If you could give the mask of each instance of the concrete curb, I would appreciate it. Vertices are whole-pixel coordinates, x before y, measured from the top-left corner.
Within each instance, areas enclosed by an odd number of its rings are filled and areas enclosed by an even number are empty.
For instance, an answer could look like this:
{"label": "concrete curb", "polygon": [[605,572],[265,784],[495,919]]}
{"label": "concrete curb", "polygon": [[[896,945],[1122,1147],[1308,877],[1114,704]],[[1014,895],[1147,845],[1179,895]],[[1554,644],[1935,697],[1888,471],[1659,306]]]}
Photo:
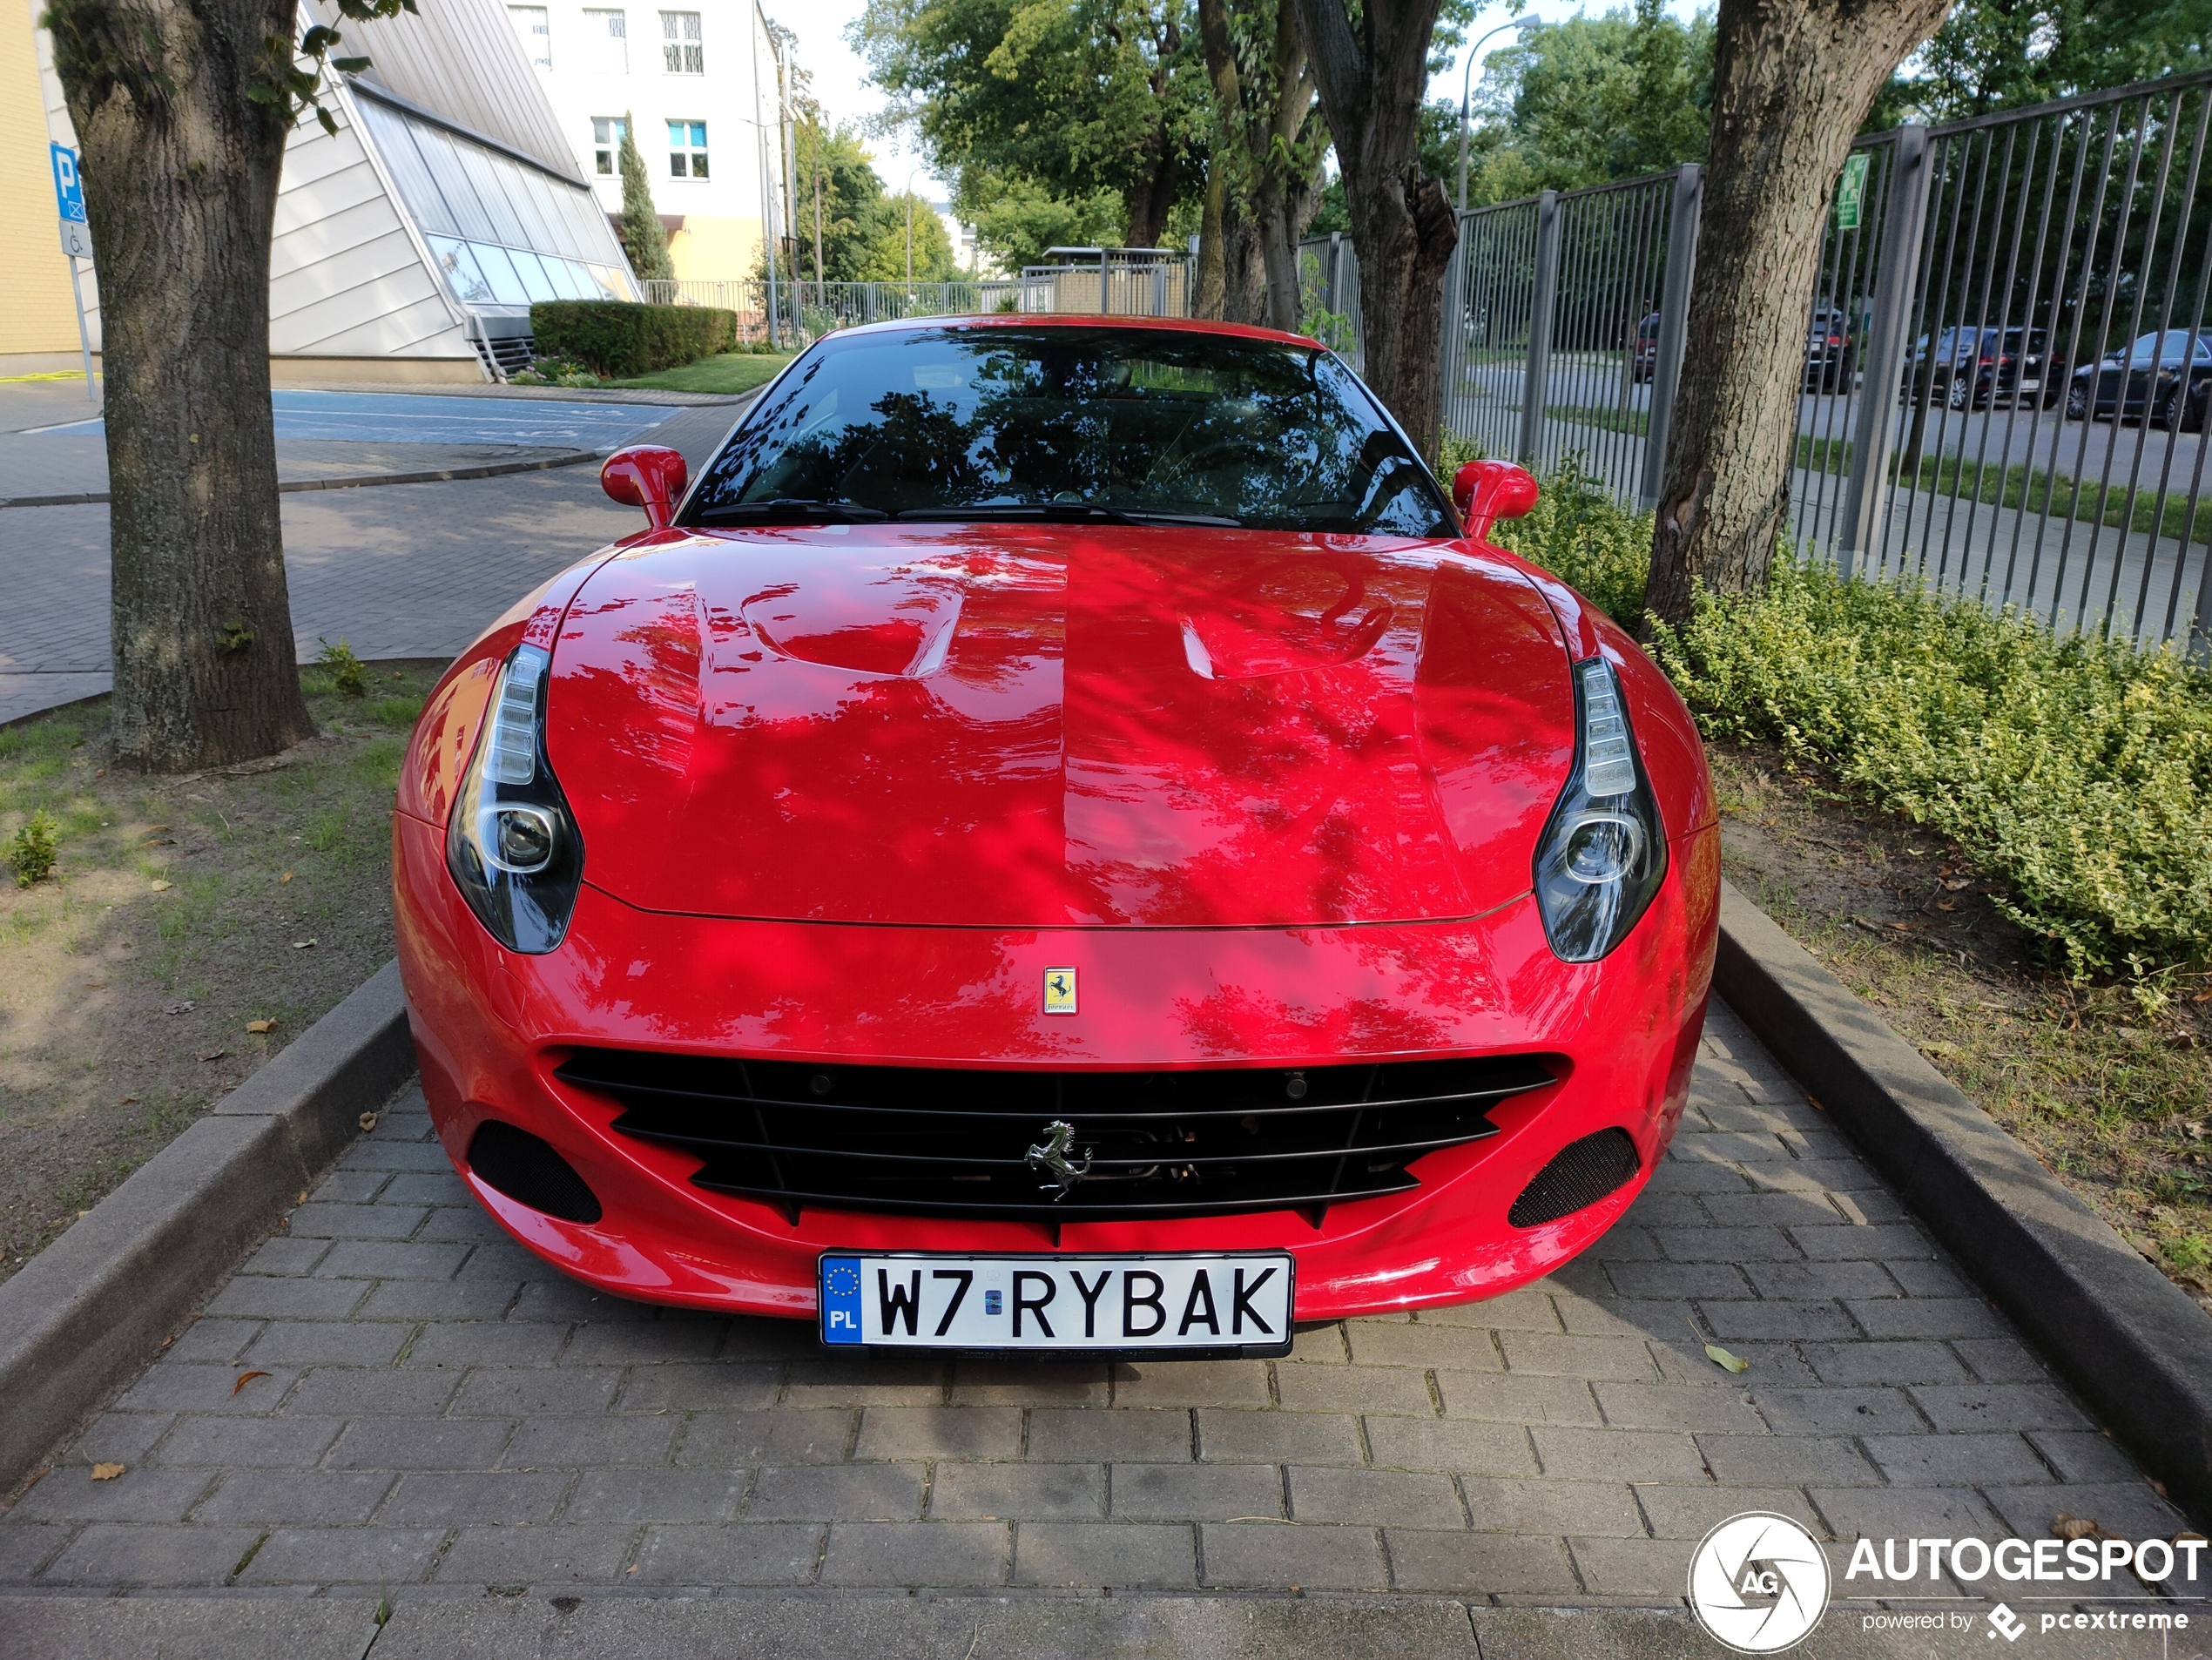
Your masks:
{"label": "concrete curb", "polygon": [[1715,989],[1862,1151],[1987,1293],[2030,1337],[2178,1503],[2201,1517],[2212,1514],[2212,1319],[2039,1164],[2037,1160],[1733,886],[1723,882]]}
{"label": "concrete curb", "polygon": [[0,1495],[15,1490],[89,1414],[145,1366],[166,1339],[357,1133],[361,1112],[379,1106],[415,1069],[396,962],[390,962],[227,1096],[0,1288]]}
{"label": "concrete curb", "polygon": [[[285,493],[479,479],[563,468],[602,460],[599,451],[573,451],[549,457],[452,469],[280,482],[277,489]],[[0,509],[105,503],[111,500],[110,491],[74,493],[0,499]]]}

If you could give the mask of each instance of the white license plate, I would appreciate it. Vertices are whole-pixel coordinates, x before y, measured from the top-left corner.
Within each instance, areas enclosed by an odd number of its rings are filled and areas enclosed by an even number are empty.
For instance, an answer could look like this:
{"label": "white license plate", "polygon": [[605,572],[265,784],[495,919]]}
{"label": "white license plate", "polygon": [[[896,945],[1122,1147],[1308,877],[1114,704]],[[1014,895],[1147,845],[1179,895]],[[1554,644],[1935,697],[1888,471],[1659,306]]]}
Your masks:
{"label": "white license plate", "polygon": [[825,1346],[990,1352],[1160,1353],[1263,1356],[1288,1353],[1294,1299],[1294,1260],[1286,1253],[995,1256],[828,1252],[819,1260],[819,1330]]}

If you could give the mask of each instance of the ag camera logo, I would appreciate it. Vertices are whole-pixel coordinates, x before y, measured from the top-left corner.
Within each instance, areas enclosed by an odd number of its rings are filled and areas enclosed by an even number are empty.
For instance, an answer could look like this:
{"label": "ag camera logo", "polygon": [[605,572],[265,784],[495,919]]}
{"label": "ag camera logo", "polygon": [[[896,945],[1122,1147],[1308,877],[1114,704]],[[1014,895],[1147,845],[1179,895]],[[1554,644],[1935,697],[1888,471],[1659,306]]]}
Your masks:
{"label": "ag camera logo", "polygon": [[1700,1623],[1717,1642],[1740,1653],[1763,1655],[1784,1650],[1801,1641],[1818,1625],[1831,1596],[1830,1570],[1823,1547],[1803,1525],[1786,1516],[1767,1512],[1746,1512],[1721,1522],[1704,1537],[1693,1555],[1689,1575],[1689,1601]]}

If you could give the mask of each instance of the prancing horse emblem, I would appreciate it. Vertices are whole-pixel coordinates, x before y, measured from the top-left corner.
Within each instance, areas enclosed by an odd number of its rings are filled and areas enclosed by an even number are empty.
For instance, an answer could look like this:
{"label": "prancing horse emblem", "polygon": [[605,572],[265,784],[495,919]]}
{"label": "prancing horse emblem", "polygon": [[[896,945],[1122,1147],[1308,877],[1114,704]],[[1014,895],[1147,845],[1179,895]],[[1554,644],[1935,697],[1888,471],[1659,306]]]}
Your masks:
{"label": "prancing horse emblem", "polygon": [[1087,1153],[1079,1164],[1071,1162],[1068,1157],[1075,1131],[1073,1124],[1056,1119],[1044,1127],[1045,1143],[1028,1148],[1025,1163],[1053,1178],[1050,1182],[1041,1184],[1041,1188],[1057,1185],[1055,1202],[1068,1194],[1089,1173],[1094,1156]]}

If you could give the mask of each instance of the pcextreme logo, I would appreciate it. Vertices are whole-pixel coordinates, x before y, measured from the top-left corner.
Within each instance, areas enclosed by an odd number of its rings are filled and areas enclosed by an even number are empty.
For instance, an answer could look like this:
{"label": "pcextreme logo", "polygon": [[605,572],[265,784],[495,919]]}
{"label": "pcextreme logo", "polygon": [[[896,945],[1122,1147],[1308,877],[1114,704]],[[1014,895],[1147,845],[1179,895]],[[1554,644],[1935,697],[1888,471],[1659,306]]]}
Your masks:
{"label": "pcextreme logo", "polygon": [[1797,1643],[1817,1626],[1830,1598],[1830,1572],[1821,1544],[1800,1523],[1777,1513],[1747,1512],[1722,1522],[1703,1539],[1693,1555],[1689,1576],[1689,1601],[1702,1626],[1718,1642],[1739,1653],[1771,1654]]}

